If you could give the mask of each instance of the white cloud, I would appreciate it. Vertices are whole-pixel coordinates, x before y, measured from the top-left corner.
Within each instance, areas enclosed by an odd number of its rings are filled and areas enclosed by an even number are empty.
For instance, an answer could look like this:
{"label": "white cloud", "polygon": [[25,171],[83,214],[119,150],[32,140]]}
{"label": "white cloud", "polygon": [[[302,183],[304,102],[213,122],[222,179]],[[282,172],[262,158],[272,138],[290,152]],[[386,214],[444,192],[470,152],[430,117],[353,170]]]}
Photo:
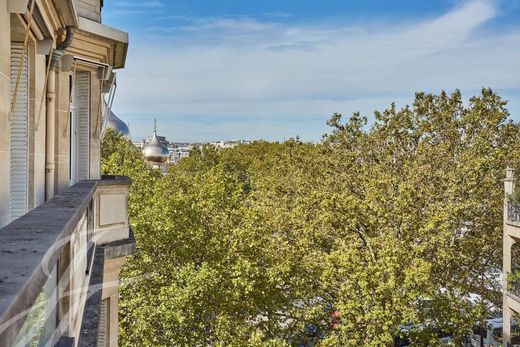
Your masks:
{"label": "white cloud", "polygon": [[144,8],[152,8],[163,7],[164,5],[162,2],[154,0],[143,1],[137,0],[138,1],[124,0],[118,0],[120,1],[115,1],[115,5],[119,7]]}
{"label": "white cloud", "polygon": [[[242,137],[285,138],[298,134],[315,141],[321,137],[327,117],[334,112],[350,113],[359,110],[369,115],[373,110],[387,107],[393,99],[403,104],[412,100],[415,91],[421,90],[437,92],[441,89],[452,90],[457,88],[474,93],[484,86],[500,89],[520,89],[520,76],[510,72],[517,70],[520,57],[520,31],[499,32],[487,31],[484,24],[500,16],[495,1],[469,1],[437,18],[396,22],[356,24],[349,23],[293,25],[277,22],[275,17],[260,20],[249,17],[189,18],[180,26],[165,27],[162,31],[153,31],[132,41],[126,69],[120,74],[115,110],[132,124],[132,128],[143,129],[147,117],[157,115],[171,137],[183,139]],[[189,117],[208,120],[209,126],[189,121]],[[133,129],[135,137],[147,135]]]}
{"label": "white cloud", "polygon": [[292,16],[292,14],[287,12],[284,12],[279,11],[275,12],[266,12],[262,13],[262,16],[276,18],[288,18]]}
{"label": "white cloud", "polygon": [[107,13],[106,18],[116,18],[132,16],[158,14],[161,9],[164,5],[162,2],[154,0],[144,1],[121,0],[114,2],[114,9]]}

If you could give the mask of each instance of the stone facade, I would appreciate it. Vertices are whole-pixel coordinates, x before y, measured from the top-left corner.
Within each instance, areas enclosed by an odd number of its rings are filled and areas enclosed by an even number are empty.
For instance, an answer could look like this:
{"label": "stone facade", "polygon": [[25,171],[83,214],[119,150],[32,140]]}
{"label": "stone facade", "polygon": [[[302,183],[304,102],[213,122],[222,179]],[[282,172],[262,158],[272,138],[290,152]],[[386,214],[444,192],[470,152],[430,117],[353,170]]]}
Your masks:
{"label": "stone facade", "polygon": [[515,244],[520,238],[520,207],[514,205],[510,200],[510,196],[513,194],[515,183],[514,171],[508,168],[506,172],[506,178],[504,181],[504,186],[505,196],[504,200],[503,253],[503,346],[511,346],[512,336],[512,321],[515,317],[514,316],[520,314],[520,291],[517,284],[518,280],[513,281],[511,275],[513,267],[518,268],[514,263],[513,254],[513,248]]}
{"label": "stone facade", "polygon": [[[48,342],[71,341],[74,346],[81,345],[81,330],[94,321],[94,328],[103,323],[103,331],[99,331],[99,346],[117,346],[117,326],[119,272],[125,258],[135,247],[128,222],[127,207],[129,182],[125,180],[100,180],[101,131],[104,119],[102,101],[105,93],[109,92],[115,69],[124,68],[128,43],[128,33],[101,24],[102,0],[0,0],[0,229],[0,244],[2,248],[0,267],[0,346],[10,346],[16,341],[32,341],[27,326],[34,323],[31,315],[40,299],[46,302],[45,311],[54,312],[57,320],[41,326],[53,330],[36,334]],[[109,309],[105,313],[88,303],[96,298],[86,292],[94,279],[91,275],[96,259],[100,254],[102,259],[97,279],[102,281],[99,297]],[[94,312],[94,317],[84,315]]]}

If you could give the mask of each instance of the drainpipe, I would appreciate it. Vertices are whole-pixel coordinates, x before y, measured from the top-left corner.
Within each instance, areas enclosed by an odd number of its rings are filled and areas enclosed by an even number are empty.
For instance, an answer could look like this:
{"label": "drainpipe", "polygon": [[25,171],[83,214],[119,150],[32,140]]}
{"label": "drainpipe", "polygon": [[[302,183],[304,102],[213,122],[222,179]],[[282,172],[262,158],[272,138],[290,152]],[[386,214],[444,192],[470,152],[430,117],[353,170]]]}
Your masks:
{"label": "drainpipe", "polygon": [[56,69],[64,54],[64,50],[69,47],[73,39],[73,27],[67,26],[66,29],[66,36],[63,42],[60,43],[53,52],[49,59],[51,59],[50,68],[50,72],[48,77],[46,93],[46,145],[45,184],[46,200],[50,200],[54,196],[55,188],[55,126],[55,107],[56,93],[55,89],[56,81]]}

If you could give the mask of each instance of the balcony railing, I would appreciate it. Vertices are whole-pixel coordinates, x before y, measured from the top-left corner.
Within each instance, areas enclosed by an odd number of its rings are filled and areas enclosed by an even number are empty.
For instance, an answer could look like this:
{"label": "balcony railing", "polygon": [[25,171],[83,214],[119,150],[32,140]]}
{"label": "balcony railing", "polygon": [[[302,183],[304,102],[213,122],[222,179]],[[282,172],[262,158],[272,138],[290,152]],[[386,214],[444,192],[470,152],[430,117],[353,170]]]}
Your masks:
{"label": "balcony railing", "polygon": [[507,204],[507,220],[510,222],[520,222],[520,205],[518,205],[512,202],[513,201],[508,201]]}
{"label": "balcony railing", "polygon": [[54,346],[58,341],[80,346],[92,346],[92,334],[95,342],[100,312],[101,293],[104,289],[103,276],[105,259],[122,258],[135,250],[135,243],[128,224],[127,206],[129,178],[111,177],[100,180],[80,182],[0,230],[0,346],[23,345]]}
{"label": "balcony railing", "polygon": [[508,280],[507,291],[512,294],[513,294],[519,298],[520,300],[520,277],[517,276],[519,275],[512,276],[512,274],[508,274]]}

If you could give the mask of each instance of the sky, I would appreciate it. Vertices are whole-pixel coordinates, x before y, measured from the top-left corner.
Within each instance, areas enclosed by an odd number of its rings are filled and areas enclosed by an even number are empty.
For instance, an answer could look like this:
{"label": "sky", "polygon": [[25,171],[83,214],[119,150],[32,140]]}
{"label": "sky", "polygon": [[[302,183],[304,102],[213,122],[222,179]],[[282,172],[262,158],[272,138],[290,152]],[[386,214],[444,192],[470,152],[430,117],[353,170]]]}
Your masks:
{"label": "sky", "polygon": [[461,89],[465,100],[480,93],[482,87],[491,87],[507,100],[512,119],[520,122],[520,0],[228,0],[104,0],[103,23],[128,32],[130,41],[125,69],[117,71],[118,86],[112,111],[129,124],[135,142],[152,134],[154,116],[159,134],[174,142],[188,142],[242,139],[280,141],[297,136],[306,141],[319,141],[328,130],[326,122],[335,111],[347,117],[358,111],[372,120],[374,110],[384,110],[394,101],[399,108],[410,104],[418,91],[436,93]]}

